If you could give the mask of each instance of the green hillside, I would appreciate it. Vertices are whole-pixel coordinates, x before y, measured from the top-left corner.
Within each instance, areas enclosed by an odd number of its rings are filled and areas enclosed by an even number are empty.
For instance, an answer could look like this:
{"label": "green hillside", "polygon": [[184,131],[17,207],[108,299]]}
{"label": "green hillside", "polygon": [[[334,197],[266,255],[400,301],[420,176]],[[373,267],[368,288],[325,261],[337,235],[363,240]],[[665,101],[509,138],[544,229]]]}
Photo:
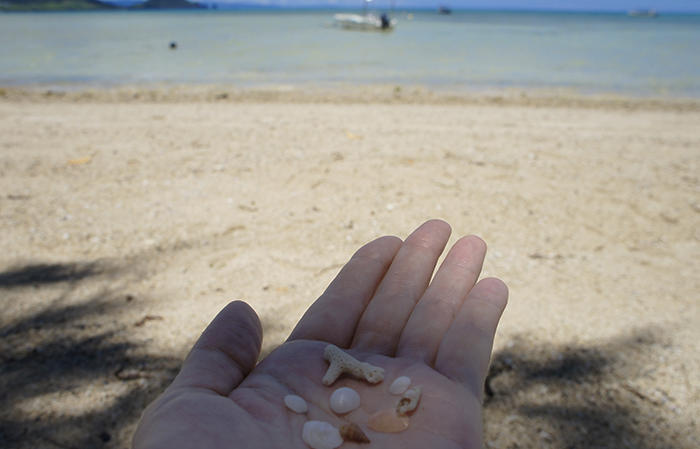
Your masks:
{"label": "green hillside", "polygon": [[133,6],[132,9],[187,9],[202,8],[202,6],[195,3],[190,2],[186,0],[149,0],[141,4]]}
{"label": "green hillside", "polygon": [[76,10],[90,10],[115,9],[115,6],[95,0],[0,0],[0,11],[53,11]]}
{"label": "green hillside", "polygon": [[[118,6],[96,0],[0,0],[0,11],[68,11],[91,10],[119,9]],[[202,6],[185,0],[148,0],[143,3],[133,6],[128,9],[187,9],[202,8]]]}

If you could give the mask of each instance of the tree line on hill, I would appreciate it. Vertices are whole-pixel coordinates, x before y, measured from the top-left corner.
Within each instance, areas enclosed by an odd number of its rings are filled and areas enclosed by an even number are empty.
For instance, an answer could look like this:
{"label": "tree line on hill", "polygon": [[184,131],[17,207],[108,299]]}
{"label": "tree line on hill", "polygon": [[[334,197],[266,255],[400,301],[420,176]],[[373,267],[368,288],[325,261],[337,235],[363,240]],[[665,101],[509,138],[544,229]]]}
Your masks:
{"label": "tree line on hill", "polygon": [[126,6],[117,4],[111,2],[96,0],[0,0],[0,11],[9,12],[15,11],[19,12],[24,11],[76,11],[99,10],[130,9],[191,9],[204,8],[204,5],[186,0],[148,0]]}

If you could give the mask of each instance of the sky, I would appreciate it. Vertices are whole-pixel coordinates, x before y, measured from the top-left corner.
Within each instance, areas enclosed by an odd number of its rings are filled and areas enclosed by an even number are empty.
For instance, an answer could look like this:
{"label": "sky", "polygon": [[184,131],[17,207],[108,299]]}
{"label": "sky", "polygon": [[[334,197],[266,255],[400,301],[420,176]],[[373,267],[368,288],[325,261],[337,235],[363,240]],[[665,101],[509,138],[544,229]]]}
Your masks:
{"label": "sky", "polygon": [[[394,0],[397,7],[402,8],[435,8],[439,5],[447,5],[454,9],[516,9],[598,11],[625,11],[635,9],[654,9],[658,11],[679,12],[700,12],[700,0],[490,0]],[[204,2],[257,4],[293,7],[314,6],[318,5],[358,7],[362,6],[362,0],[199,0]],[[383,7],[391,4],[391,0],[374,0],[374,4],[378,7]]]}

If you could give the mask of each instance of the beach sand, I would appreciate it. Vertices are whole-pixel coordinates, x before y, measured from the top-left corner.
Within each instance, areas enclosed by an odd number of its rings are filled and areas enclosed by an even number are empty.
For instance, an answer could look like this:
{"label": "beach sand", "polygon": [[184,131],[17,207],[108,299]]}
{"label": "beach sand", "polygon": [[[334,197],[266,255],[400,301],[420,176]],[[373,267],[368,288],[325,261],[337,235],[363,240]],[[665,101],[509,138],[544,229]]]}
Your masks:
{"label": "beach sand", "polygon": [[385,234],[405,235],[427,218],[443,218],[453,226],[452,244],[461,234],[479,234],[489,245],[484,275],[501,277],[510,287],[510,301],[498,331],[485,408],[486,445],[490,448],[699,447],[700,361],[700,241],[700,103],[689,100],[650,100],[551,93],[455,94],[388,86],[319,91],[295,89],[244,90],[192,86],[69,91],[0,89],[0,397],[0,446],[7,448],[127,447],[140,412],[166,385],[202,329],[229,300],[242,298],[254,307],[265,326],[264,353],[279,344],[352,253],[365,242]]}

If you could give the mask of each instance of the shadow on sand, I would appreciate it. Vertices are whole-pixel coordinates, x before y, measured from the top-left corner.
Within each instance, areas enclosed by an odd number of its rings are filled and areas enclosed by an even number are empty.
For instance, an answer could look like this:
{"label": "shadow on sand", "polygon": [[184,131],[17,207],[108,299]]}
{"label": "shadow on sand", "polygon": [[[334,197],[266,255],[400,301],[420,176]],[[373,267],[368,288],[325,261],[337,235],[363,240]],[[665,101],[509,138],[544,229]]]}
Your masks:
{"label": "shadow on sand", "polygon": [[[44,307],[14,321],[0,320],[0,447],[10,449],[43,447],[70,448],[129,447],[130,430],[145,406],[171,381],[180,365],[181,359],[150,354],[133,341],[133,330],[112,317],[134,299],[124,292],[111,290],[124,275],[121,268],[98,262],[67,264],[33,264],[0,272],[0,304],[31,294],[42,294],[48,297]],[[674,404],[654,379],[652,357],[661,346],[662,333],[651,329],[605,341],[595,346],[573,344],[562,346],[536,343],[537,339],[522,337],[495,355],[486,387],[485,416],[485,436],[487,447],[518,448],[683,448],[691,446],[678,441],[681,432],[660,416]],[[48,413],[41,407],[52,402],[59,403],[60,413]],[[98,392],[89,398],[101,398],[97,403],[86,403],[85,391]],[[85,283],[99,287],[86,296]]]}
{"label": "shadow on sand", "polygon": [[[54,447],[58,448],[123,447],[129,444],[119,433],[127,425],[139,418],[136,410],[142,410],[174,376],[180,364],[180,359],[146,355],[125,337],[129,334],[116,323],[104,319],[134,299],[130,295],[106,290],[83,298],[75,292],[79,284],[93,277],[104,277],[99,285],[110,284],[110,277],[118,275],[115,267],[96,263],[36,264],[13,268],[0,274],[0,295],[23,288],[28,289],[30,294],[43,292],[44,286],[58,289],[57,297],[51,290],[48,306],[13,322],[0,321],[0,448]],[[66,404],[65,413],[47,414],[42,405],[55,401]],[[85,392],[98,390],[99,403],[89,403],[85,398]],[[64,299],[73,296],[69,306]]]}
{"label": "shadow on sand", "polygon": [[76,282],[92,276],[105,273],[108,269],[96,262],[90,262],[88,263],[45,263],[31,264],[19,267],[15,267],[4,272],[0,273],[0,289],[16,288],[30,286],[37,286],[65,282]]}
{"label": "shadow on sand", "polygon": [[650,449],[691,447],[688,442],[682,442],[682,433],[661,417],[674,409],[673,401],[654,378],[655,368],[651,363],[654,356],[663,345],[663,333],[655,329],[646,329],[630,335],[621,336],[597,345],[569,345],[533,344],[533,339],[521,338],[512,341],[508,348],[495,354],[486,384],[485,414],[487,447],[520,448],[550,447],[555,448],[625,448]]}

